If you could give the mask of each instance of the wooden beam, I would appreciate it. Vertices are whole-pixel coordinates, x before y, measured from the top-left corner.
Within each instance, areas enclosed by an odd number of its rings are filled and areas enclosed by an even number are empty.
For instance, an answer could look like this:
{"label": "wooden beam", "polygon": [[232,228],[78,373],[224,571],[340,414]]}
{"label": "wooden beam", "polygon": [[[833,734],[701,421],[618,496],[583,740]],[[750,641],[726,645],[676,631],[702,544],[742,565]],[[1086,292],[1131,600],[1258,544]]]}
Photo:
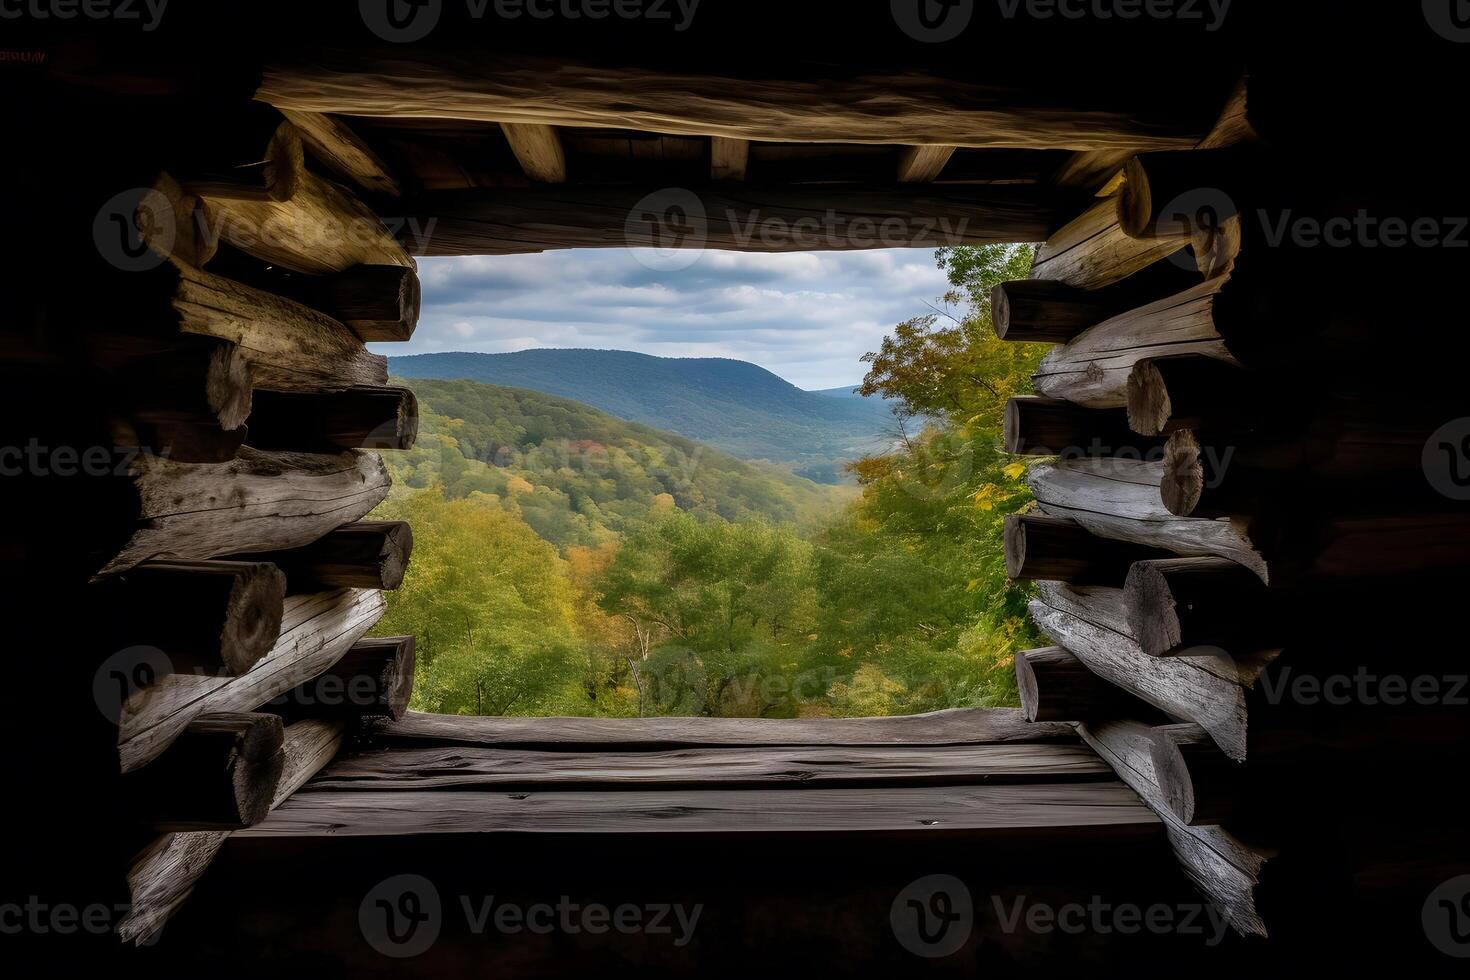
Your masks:
{"label": "wooden beam", "polygon": [[1157,262],[1119,282],[1098,288],[1086,289],[1049,279],[1029,279],[999,283],[991,292],[991,317],[997,336],[1004,341],[1067,343],[1087,329],[1112,318],[1185,291],[1197,285],[1200,278],[1195,270],[1170,262]]}
{"label": "wooden beam", "polygon": [[731,745],[793,746],[886,745],[947,745],[1013,742],[1073,741],[1075,734],[1066,724],[1028,724],[1019,708],[977,709],[948,709],[919,715],[853,719],[642,718],[567,718],[451,717],[410,711],[402,721],[382,725],[375,730],[375,738],[384,745],[439,744],[560,749],[582,747],[601,751],[614,747],[645,750]]}
{"label": "wooden beam", "polygon": [[341,590],[287,598],[281,633],[273,649],[246,674],[232,678],[170,675],[132,695],[124,704],[118,742],[121,770],[126,773],[143,767],[159,756],[197,716],[206,713],[253,711],[322,672],[340,659],[379,620],[386,606],[381,594],[372,590]]}
{"label": "wooden beam", "polygon": [[[514,254],[554,248],[599,247],[716,248],[761,252],[939,246],[1040,240],[1050,232],[1063,208],[1052,189],[1025,185],[902,185],[833,187],[814,200],[810,189],[796,185],[742,185],[736,190],[729,183],[689,189],[630,185],[572,186],[539,185],[520,189],[481,189],[426,194],[403,203],[413,221],[404,225],[405,242],[419,255]],[[412,228],[433,230],[416,236]]]}
{"label": "wooden beam", "polygon": [[711,140],[711,163],[710,178],[715,181],[742,181],[746,179],[750,144],[748,140],[714,136]]}
{"label": "wooden beam", "polygon": [[937,179],[956,149],[954,146],[935,145],[907,146],[899,161],[896,178],[901,183],[927,183]]}
{"label": "wooden beam", "polygon": [[1054,280],[1079,288],[1098,289],[1118,282],[1177,252],[1190,243],[1174,239],[1138,239],[1128,236],[1118,224],[1116,199],[1110,197],[1101,199],[1046,239],[1037,253],[1030,278]]}
{"label": "wooden beam", "polygon": [[406,711],[412,693],[416,645],[414,636],[364,638],[352,646],[337,662],[317,676],[269,702],[264,708],[292,720],[313,717],[332,719],[355,723],[366,718],[401,719]]}
{"label": "wooden beam", "polygon": [[283,770],[283,727],[280,718],[270,714],[210,712],[194,717],[176,739],[145,768],[128,776],[123,785],[131,817],[159,831],[230,830],[257,824],[271,808]]}
{"label": "wooden beam", "polygon": [[152,559],[200,559],[243,553],[302,547],[338,527],[363,517],[387,495],[390,481],[382,460],[374,454],[354,451],[333,455],[261,452],[245,446],[235,460],[220,464],[184,464],[149,456],[136,457],[129,468],[136,501],[136,528],[124,546],[101,568],[99,575],[113,575]]}
{"label": "wooden beam", "polygon": [[1016,396],[1007,401],[1003,421],[1003,442],[1006,453],[1071,458],[1080,456],[1119,457],[1134,459],[1158,459],[1163,455],[1164,441],[1161,437],[1137,435],[1129,427],[1126,411],[1119,409],[1089,409],[1064,400],[1033,396]]}
{"label": "wooden beam", "polygon": [[104,619],[104,631],[117,650],[129,646],[150,646],[159,649],[175,672],[242,675],[270,650],[280,633],[286,578],[276,566],[263,562],[201,561],[149,561],[95,586],[97,613]]}
{"label": "wooden beam", "polygon": [[1015,658],[1015,669],[1022,707],[1028,721],[1081,721],[1129,716],[1136,710],[1148,708],[1131,695],[1089,670],[1080,659],[1062,647],[1054,646],[1018,652]]}
{"label": "wooden beam", "polygon": [[1261,875],[1275,852],[1247,845],[1220,827],[1191,827],[1174,815],[1162,793],[1152,761],[1153,732],[1148,725],[1133,720],[1081,725],[1078,732],[1087,742],[1164,822],[1166,834],[1183,870],[1199,890],[1223,911],[1231,925],[1241,934],[1265,936],[1268,930],[1258,903]]}
{"label": "wooden beam", "polygon": [[555,752],[489,748],[444,747],[402,748],[387,752],[367,752],[339,759],[311,783],[309,792],[339,789],[373,792],[460,789],[478,789],[486,791],[620,789],[634,790],[762,788],[776,792],[793,787],[809,788],[854,786],[989,785],[1111,780],[1113,772],[1082,745],[1002,744],[939,747],[933,746],[703,748],[648,752]]}
{"label": "wooden beam", "polygon": [[[448,51],[421,45],[389,51],[315,45],[267,66],[256,98],[280,108],[367,116],[441,118],[490,122],[641,130],[671,134],[789,142],[832,142],[1052,149],[1191,149],[1204,138],[1218,114],[1224,79],[1199,86],[1199,100],[1185,99],[1131,73],[1118,72],[1119,50],[1136,48],[1140,40],[1121,37],[1106,66],[1088,74],[1087,99],[1078,99],[1080,78],[1035,79],[1029,88],[1016,83],[1021,64],[1056,58],[1055,43],[1034,35],[1035,57],[1003,70],[994,59],[969,59],[952,74],[935,71],[932,55],[894,67],[891,20],[884,24],[882,58],[855,54],[841,71],[742,72],[737,65],[712,64],[698,71],[667,64],[583,60],[567,50],[549,58],[511,50]],[[1015,36],[1015,21],[1005,21],[1007,36]],[[1146,46],[1137,52],[1141,60],[1156,48]],[[1069,58],[1072,72],[1082,61]]]}
{"label": "wooden beam", "polygon": [[[191,831],[166,834],[154,840],[134,861],[127,876],[130,894],[129,910],[116,926],[121,940],[147,946],[156,940],[166,922],[188,898],[229,835],[226,831]],[[342,727],[339,723],[307,719],[285,727],[282,746],[283,766],[271,807],[279,807],[338,752],[342,741]]]}
{"label": "wooden beam", "polygon": [[1017,580],[1056,580],[1078,585],[1120,585],[1134,562],[1170,556],[1167,552],[1095,535],[1073,520],[1039,513],[1029,513],[1022,515],[1006,515],[1004,522],[1004,546],[1008,576]]}
{"label": "wooden beam", "polygon": [[1254,156],[1235,147],[1182,153],[1139,155],[1128,161],[1118,200],[1118,222],[1125,233],[1136,238],[1171,238],[1193,241],[1201,235],[1212,233],[1237,214],[1237,200],[1249,194]]}
{"label": "wooden beam", "polygon": [[341,322],[365,342],[402,342],[410,339],[417,325],[421,307],[421,285],[415,269],[397,265],[356,265],[341,272],[319,276],[292,276],[272,285],[271,291],[278,291]]}
{"label": "wooden beam", "polygon": [[356,386],[340,391],[312,393],[262,391],[255,393],[247,441],[257,449],[308,452],[330,452],[337,449],[408,450],[414,445],[418,431],[419,411],[415,394],[409,388],[395,387]]}
{"label": "wooden beam", "polygon": [[615,802],[604,792],[565,791],[523,794],[490,793],[474,790],[395,792],[312,790],[298,794],[261,823],[236,835],[263,838],[460,833],[728,833],[732,834],[904,832],[959,835],[967,839],[1032,835],[1042,839],[1146,839],[1158,834],[1159,822],[1128,788],[1117,782],[1079,782],[1058,784],[866,789],[812,789],[788,792],[761,790],[658,790],[618,794]]}
{"label": "wooden beam", "polygon": [[319,161],[339,177],[368,192],[396,197],[402,193],[401,185],[388,166],[344,121],[326,114],[286,109],[281,113],[296,129],[301,139]]}
{"label": "wooden beam", "polygon": [[[246,149],[243,154],[248,162],[208,173],[189,172],[183,179],[188,192],[201,198],[225,202],[280,202],[290,200],[298,191],[305,169],[302,140],[296,129],[288,123],[276,123],[272,120],[273,129],[268,137],[262,135],[259,143]],[[243,139],[250,140],[250,127],[246,127]]]}
{"label": "wooden beam", "polygon": [[1123,592],[1128,622],[1143,651],[1151,656],[1163,656],[1208,644],[1237,652],[1249,647],[1277,645],[1282,630],[1277,616],[1290,608],[1249,569],[1221,558],[1178,558],[1137,562],[1129,570]]}
{"label": "wooden beam", "polygon": [[287,590],[294,594],[338,588],[360,588],[392,590],[400,586],[409,563],[413,547],[412,529],[406,521],[359,521],[338,527],[302,547],[293,550],[241,557],[242,560],[268,561],[279,567],[287,577]]}
{"label": "wooden beam", "polygon": [[1105,190],[1136,154],[1125,148],[1103,149],[1073,153],[1053,176],[1052,181],[1059,186],[1077,188],[1082,190],[1098,192],[1098,196],[1106,196]]}
{"label": "wooden beam", "polygon": [[235,344],[213,338],[176,336],[140,343],[135,337],[97,332],[88,337],[93,361],[106,369],[110,385],[102,399],[114,410],[115,443],[185,462],[223,462],[233,457],[247,435],[244,424],[251,409],[253,371],[246,353]]}
{"label": "wooden beam", "polygon": [[1208,422],[1234,421],[1243,429],[1259,416],[1264,395],[1249,373],[1228,361],[1198,355],[1180,354],[1142,359],[1133,365],[1126,383],[1127,408],[1130,427],[1141,433],[1160,435],[1182,428],[1197,428]]}
{"label": "wooden beam", "polygon": [[1202,728],[1191,723],[1155,727],[1152,732],[1151,757],[1160,793],[1171,813],[1185,824],[1192,826],[1230,824],[1237,811],[1237,802],[1245,791],[1246,766],[1226,757]]}
{"label": "wooden beam", "polygon": [[555,129],[548,125],[501,122],[501,128],[513,153],[527,177],[537,183],[561,184],[567,181],[567,164],[564,149]]}

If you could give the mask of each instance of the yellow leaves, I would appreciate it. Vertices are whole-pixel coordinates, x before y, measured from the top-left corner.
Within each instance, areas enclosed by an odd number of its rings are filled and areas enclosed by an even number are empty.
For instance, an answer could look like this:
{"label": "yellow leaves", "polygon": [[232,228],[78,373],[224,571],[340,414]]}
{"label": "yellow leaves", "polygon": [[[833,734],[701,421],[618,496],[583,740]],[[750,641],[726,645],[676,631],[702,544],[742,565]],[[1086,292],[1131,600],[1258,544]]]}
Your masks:
{"label": "yellow leaves", "polygon": [[1002,468],[1002,472],[1008,477],[1013,480],[1020,479],[1026,471],[1026,466],[1018,462],[1013,462]]}
{"label": "yellow leaves", "polygon": [[817,633],[806,634],[806,641],[816,641],[819,637]]}
{"label": "yellow leaves", "polygon": [[507,479],[506,488],[508,493],[530,493],[534,491],[534,485],[520,476],[512,474]]}
{"label": "yellow leaves", "polygon": [[972,496],[976,507],[984,511],[991,511],[1000,500],[1004,499],[1004,494],[996,485],[987,483],[980,487]]}
{"label": "yellow leaves", "polygon": [[966,592],[974,592],[982,583],[982,579],[970,579],[966,585]]}

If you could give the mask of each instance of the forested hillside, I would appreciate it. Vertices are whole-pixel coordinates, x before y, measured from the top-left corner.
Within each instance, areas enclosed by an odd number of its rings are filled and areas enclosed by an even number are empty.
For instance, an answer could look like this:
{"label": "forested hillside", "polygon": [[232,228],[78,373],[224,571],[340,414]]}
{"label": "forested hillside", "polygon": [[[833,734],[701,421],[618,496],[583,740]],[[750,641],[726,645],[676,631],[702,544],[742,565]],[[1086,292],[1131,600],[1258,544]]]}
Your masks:
{"label": "forested hillside", "polygon": [[501,354],[441,353],[389,358],[392,373],[407,378],[465,379],[532,390],[574,399],[609,413],[703,442],[744,459],[764,459],[790,464],[798,473],[823,482],[836,482],[844,462],[885,449],[898,431],[889,407],[880,398],[835,398],[801,390],[766,370],[748,362],[716,358],[663,358],[625,351],[540,349]]}
{"label": "forested hillside", "polygon": [[1041,350],[996,341],[989,326],[987,298],[995,280],[1024,276],[1030,250],[992,246],[939,251],[956,291],[945,299],[962,311],[952,323],[932,314],[899,324],[868,361],[864,392],[896,401],[903,417],[924,426],[897,449],[853,464],[859,492],[845,504],[824,489],[554,397],[463,382],[413,382],[430,409],[419,448],[392,461],[398,486],[377,516],[411,520],[417,543],[410,571],[377,631],[420,637],[415,708],[444,712],[630,716],[663,714],[766,717],[883,715],[1015,702],[1011,655],[1038,640],[1025,612],[1025,589],[1006,580],[1001,539],[1003,517],[1029,504],[1022,464],[1001,452],[1001,412],[1008,397],[1025,389]]}

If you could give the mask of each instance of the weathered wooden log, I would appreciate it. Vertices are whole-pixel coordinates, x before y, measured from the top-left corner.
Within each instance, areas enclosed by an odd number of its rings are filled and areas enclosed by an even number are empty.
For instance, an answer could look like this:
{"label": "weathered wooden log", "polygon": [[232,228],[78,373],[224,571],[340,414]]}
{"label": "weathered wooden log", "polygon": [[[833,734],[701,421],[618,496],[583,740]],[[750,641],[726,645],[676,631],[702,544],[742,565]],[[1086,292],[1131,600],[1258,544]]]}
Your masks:
{"label": "weathered wooden log", "polygon": [[302,547],[288,551],[249,556],[239,556],[241,560],[267,561],[279,567],[286,575],[288,592],[295,594],[337,588],[359,588],[393,590],[401,585],[413,548],[412,529],[406,521],[360,521],[336,528]]}
{"label": "weathered wooden log", "polygon": [[1181,293],[1114,317],[1087,330],[1065,345],[1048,352],[1034,375],[1038,393],[1095,408],[1119,408],[1127,405],[1127,382],[1134,365],[1142,360],[1172,354],[1192,353],[1236,365],[1237,361],[1215,323],[1215,297],[1232,281],[1228,276],[1203,282]]}
{"label": "weathered wooden log", "polygon": [[565,153],[555,128],[548,125],[501,122],[500,126],[511,149],[527,178],[538,183],[565,183],[567,179],[567,165]]}
{"label": "weathered wooden log", "polygon": [[336,273],[317,276],[296,275],[281,280],[277,289],[284,294],[328,315],[344,324],[365,342],[402,342],[410,339],[416,327],[421,307],[421,287],[416,269],[397,265],[358,265]]}
{"label": "weathered wooden log", "polygon": [[1167,836],[1183,870],[1201,892],[1220,908],[1230,923],[1241,934],[1265,936],[1268,932],[1259,906],[1262,873],[1275,855],[1274,851],[1249,845],[1217,826],[1192,827],[1176,816],[1166,799],[1153,764],[1153,731],[1148,724],[1136,721],[1118,720],[1079,726],[1079,734],[1118,774],[1164,822]]}
{"label": "weathered wooden log", "polygon": [[1047,239],[1038,251],[1032,269],[1031,278],[1053,280],[1078,288],[1097,289],[1117,283],[1180,251],[1188,242],[1171,239],[1137,239],[1125,234],[1117,222],[1117,206],[1113,198],[1103,198]]}
{"label": "weathered wooden log", "polygon": [[1167,557],[1169,552],[1095,535],[1073,520],[1036,513],[1021,515],[1007,515],[1004,522],[1004,550],[1009,578],[1020,580],[1056,580],[1078,585],[1116,585],[1124,580],[1134,562]]}
{"label": "weathered wooden log", "polygon": [[1177,516],[1211,518],[1252,512],[1259,508],[1270,491],[1268,487],[1249,479],[1226,479],[1233,467],[1235,453],[1205,452],[1192,430],[1178,429],[1170,435],[1165,448],[1160,486],[1161,498],[1166,509]]}
{"label": "weathered wooden log", "polygon": [[[118,922],[117,931],[122,940],[140,945],[151,945],[171,916],[186,901],[227,838],[229,831],[190,831],[165,834],[155,839],[134,861],[127,876],[130,895],[128,913]],[[344,734],[340,723],[322,720],[304,720],[285,727],[282,748],[282,767],[271,809],[280,805],[337,755]]]}
{"label": "weathered wooden log", "polygon": [[177,738],[145,768],[129,775],[124,782],[131,816],[159,831],[230,830],[253,825],[266,816],[276,795],[283,768],[283,728],[280,718],[269,714],[230,712],[211,712],[195,716]]}
{"label": "weathered wooden log", "polygon": [[1221,558],[1176,558],[1136,562],[1128,571],[1124,591],[1128,622],[1143,651],[1151,656],[1162,656],[1199,646],[1217,646],[1233,652],[1274,645],[1280,640],[1278,616],[1289,615],[1290,606],[1281,599],[1281,593],[1268,590],[1257,574],[1238,564]]}
{"label": "weathered wooden log", "polygon": [[1151,758],[1163,801],[1178,819],[1191,826],[1229,824],[1236,813],[1236,806],[1245,790],[1246,766],[1226,757],[1202,728],[1193,724],[1176,724],[1155,727],[1152,732]]}
{"label": "weathered wooden log", "polygon": [[95,611],[103,618],[103,632],[115,647],[148,646],[159,649],[175,672],[243,675],[274,646],[281,627],[286,579],[279,569],[266,562],[198,561],[149,561],[93,586],[96,596]]}
{"label": "weathered wooden log", "polygon": [[[299,133],[291,123],[272,120],[267,123],[269,132],[261,132],[259,126],[232,126],[232,142],[240,144],[236,159],[212,171],[187,171],[181,175],[183,186],[188,193],[204,199],[225,202],[282,202],[290,200],[297,192],[305,173],[303,144]],[[212,146],[218,146],[218,140],[211,140]]]}
{"label": "weathered wooden log", "polygon": [[363,264],[391,264],[412,268],[415,264],[374,211],[336,185],[308,171],[302,172],[291,197],[283,200],[245,200],[200,194],[207,206],[212,233],[262,261],[306,274],[328,274]]}
{"label": "weathered wooden log", "polygon": [[396,197],[401,194],[401,186],[389,167],[345,122],[325,114],[285,109],[280,112],[296,130],[305,145],[320,162],[339,177],[367,191]]}
{"label": "weathered wooden log", "polygon": [[351,451],[336,455],[263,452],[244,447],[236,459],[222,464],[181,464],[151,456],[138,456],[130,465],[132,488],[137,497],[136,528],[128,542],[101,569],[99,575],[117,574],[149,559],[202,559],[225,555],[302,547],[330,531],[361,518],[387,495],[390,480],[381,459],[372,453]]}
{"label": "weathered wooden log", "polygon": [[1138,459],[1163,459],[1164,439],[1138,435],[1129,426],[1126,412],[1119,409],[1089,409],[1067,401],[1036,396],[1018,396],[1010,399],[1004,412],[1003,433],[1005,451],[1013,454],[1073,457],[1086,456]]}
{"label": "weathered wooden log", "polygon": [[1236,658],[1219,649],[1207,648],[1163,658],[1148,657],[1130,631],[1121,589],[1081,588],[1043,582],[1029,608],[1038,628],[1053,641],[1065,647],[1092,672],[1172,718],[1193,721],[1205,729],[1224,753],[1234,759],[1246,759],[1249,750],[1247,690],[1280,651],[1262,651]]}
{"label": "weathered wooden log", "polygon": [[1163,474],[1162,464],[1111,459],[1085,459],[1031,465],[1025,477],[1044,514],[1072,519],[1094,534],[1187,556],[1216,556],[1230,559],[1248,567],[1267,581],[1269,574],[1267,560],[1250,536],[1250,527],[1243,521],[1211,521],[1195,518],[1181,518],[1169,513],[1160,500],[1158,489]]}
{"label": "weathered wooden log", "polygon": [[1156,262],[1114,284],[1094,289],[1084,289],[1051,279],[1014,280],[997,284],[991,292],[991,318],[997,337],[1007,341],[1066,343],[1093,326],[1137,308],[1180,293],[1198,284],[1200,276],[1194,271],[1173,262]]}
{"label": "weathered wooden log", "polygon": [[372,718],[400,719],[406,711],[412,691],[415,656],[415,638],[410,636],[361,639],[339,660],[321,674],[267,703],[264,709],[277,713],[290,720],[314,717],[351,722]]}
{"label": "weathered wooden log", "polygon": [[125,773],[144,767],[154,759],[201,713],[254,711],[336,663],[380,618],[386,606],[381,594],[374,590],[344,590],[289,597],[285,604],[281,633],[271,651],[242,676],[229,678],[174,674],[138,691],[124,703],[118,739],[120,766]]}
{"label": "weathered wooden log", "polygon": [[935,181],[944,169],[955,152],[956,147],[941,145],[907,146],[900,158],[897,173],[897,180],[901,183],[921,183]]}
{"label": "weathered wooden log", "polygon": [[234,344],[209,338],[175,337],[152,344],[127,343],[135,338],[118,337],[109,350],[94,350],[94,359],[105,366],[112,380],[108,398],[116,414],[113,426],[117,445],[144,450],[182,462],[223,462],[233,457],[246,437],[245,421],[251,409],[252,372],[247,356]]}
{"label": "weathered wooden log", "polygon": [[1227,361],[1197,355],[1182,354],[1143,359],[1133,365],[1125,385],[1129,424],[1136,432],[1153,435],[1164,435],[1181,428],[1196,428],[1214,422],[1217,429],[1223,429],[1226,418],[1232,420],[1239,431],[1249,428],[1259,416],[1263,394],[1250,373]]}
{"label": "weathered wooden log", "polygon": [[630,185],[539,185],[527,188],[432,192],[404,202],[404,210],[414,218],[400,229],[406,245],[421,255],[514,254],[554,248],[605,247],[705,248],[765,252],[943,246],[1036,240],[1046,237],[1059,220],[1065,205],[1056,189],[1038,186],[899,184],[845,187],[823,195],[822,208],[813,209],[809,190],[799,186],[744,184],[734,189],[728,182],[687,189]]}
{"label": "weathered wooden log", "polygon": [[384,385],[387,379],[386,358],[368,352],[359,338],[339,321],[298,302],[175,261],[158,269],[128,275],[109,300],[122,306],[121,320],[134,328],[140,343],[153,343],[178,333],[210,337],[236,344],[249,364],[255,388],[282,391],[338,390],[355,385]]}
{"label": "weathered wooden log", "polygon": [[417,434],[419,415],[416,397],[409,388],[356,386],[342,391],[315,393],[259,391],[255,394],[248,439],[249,445],[266,450],[325,451],[346,448],[381,450],[405,450],[413,447]]}
{"label": "weathered wooden log", "polygon": [[1137,238],[1169,238],[1193,241],[1201,234],[1211,234],[1239,212],[1236,199],[1251,188],[1252,155],[1238,146],[1181,153],[1152,153],[1133,157],[1125,166],[1125,179],[1117,199],[1119,225],[1127,235]]}
{"label": "weathered wooden log", "polygon": [[[280,108],[363,116],[405,116],[651,131],[669,134],[790,142],[834,142],[981,147],[1190,149],[1209,133],[1233,79],[1224,58],[1205,71],[1213,79],[1198,88],[1198,98],[1184,99],[1125,69],[1131,49],[1142,62],[1169,31],[1157,24],[1146,46],[1137,32],[1113,35],[1106,64],[1097,59],[1097,42],[1075,55],[1092,63],[1081,75],[1072,56],[1065,76],[1017,87],[1016,72],[1037,58],[1057,59],[1055,34],[1029,36],[1028,59],[1016,48],[1003,53],[1004,70],[990,58],[982,68],[969,59],[946,72],[926,50],[922,59],[895,57],[892,19],[884,9],[881,23],[847,24],[872,42],[853,52],[843,72],[794,66],[783,76],[751,71],[748,60],[732,64],[726,50],[673,63],[586,61],[566,49],[549,58],[506,46],[499,50],[451,51],[418,44],[412,50],[306,46],[298,56],[268,65],[256,98]],[[1016,20],[994,22],[1017,45]],[[1086,108],[1075,97],[1080,78],[1087,78]],[[715,33],[728,43],[729,30]]]}
{"label": "weathered wooden log", "polygon": [[1022,708],[1028,721],[1079,721],[1131,717],[1134,711],[1147,708],[1129,694],[1093,673],[1075,656],[1061,647],[1054,646],[1016,653],[1015,667]]}

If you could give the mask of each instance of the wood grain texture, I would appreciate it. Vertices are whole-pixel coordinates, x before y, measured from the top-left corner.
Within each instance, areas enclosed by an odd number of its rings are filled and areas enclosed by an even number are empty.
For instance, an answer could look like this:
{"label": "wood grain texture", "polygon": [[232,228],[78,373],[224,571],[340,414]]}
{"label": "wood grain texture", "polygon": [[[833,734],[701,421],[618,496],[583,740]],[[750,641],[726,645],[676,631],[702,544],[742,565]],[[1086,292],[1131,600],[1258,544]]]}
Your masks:
{"label": "wood grain texture", "polygon": [[897,180],[901,183],[921,183],[935,181],[944,169],[957,147],[940,145],[907,146],[900,159],[897,171]]}
{"label": "wood grain texture", "polygon": [[135,531],[117,554],[100,570],[99,575],[116,574],[151,559],[207,559],[223,555],[280,550],[304,546],[335,529],[365,516],[387,495],[390,481],[381,457],[369,452],[350,451],[337,455],[269,453],[243,447],[233,461],[217,464],[185,464],[148,456],[136,457],[130,468],[138,503]]}
{"label": "wood grain texture", "polygon": [[[968,81],[916,69],[844,73],[846,77],[743,77],[646,67],[583,64],[569,54],[554,58],[502,52],[469,55],[398,46],[389,51],[314,51],[268,66],[256,97],[277,107],[368,116],[422,117],[563,126],[643,130],[669,134],[790,142],[831,142],[1065,149],[1190,149],[1206,136],[1217,105],[1181,112],[1173,95],[1136,87],[1137,110],[1090,110],[1039,99],[1014,83]],[[1150,110],[1147,104],[1172,103],[1167,111]]]}
{"label": "wood grain texture", "polygon": [[1036,464],[1029,468],[1025,478],[1044,514],[1070,518],[1096,535],[1166,550],[1182,556],[1215,556],[1227,558],[1251,569],[1269,583],[1268,563],[1247,534],[1247,521],[1233,518],[1214,520],[1176,517],[1164,507],[1159,492],[1163,464],[1114,459],[1079,459],[1050,464]]}
{"label": "wood grain texture", "polygon": [[356,384],[383,386],[387,380],[387,358],[369,353],[358,338],[344,324],[302,303],[222,277],[176,261],[171,268],[177,275],[171,286],[171,306],[181,331],[224,339],[237,345],[249,362],[255,387],[283,391],[339,390]]}
{"label": "wood grain texture", "polygon": [[567,179],[567,163],[564,149],[556,131],[552,126],[520,123],[501,123],[501,128],[517,160],[525,174],[530,180],[540,183],[565,183]]}
{"label": "wood grain texture", "polygon": [[911,716],[851,719],[763,719],[684,717],[628,719],[592,718],[461,717],[409,712],[401,721],[383,724],[374,730],[378,743],[404,745],[427,742],[472,746],[580,748],[599,752],[615,746],[646,750],[709,746],[773,746],[954,745],[1011,742],[1071,742],[1076,736],[1067,725],[1027,723],[1019,709],[952,709]]}
{"label": "wood grain texture", "polygon": [[748,167],[750,144],[748,140],[716,136],[711,138],[711,156],[710,179],[717,181],[742,181],[746,179]]}
{"label": "wood grain texture", "polygon": [[1251,847],[1220,827],[1190,827],[1173,814],[1160,791],[1151,756],[1153,730],[1147,725],[1126,720],[1079,726],[1079,734],[1164,823],[1165,833],[1184,871],[1201,891],[1223,911],[1231,925],[1243,935],[1267,936],[1267,929],[1256,903],[1261,873],[1275,852]]}
{"label": "wood grain texture", "polygon": [[396,197],[402,193],[401,185],[388,166],[344,121],[325,114],[286,109],[281,113],[297,130],[302,140],[318,160],[341,178],[367,191]]}
{"label": "wood grain texture", "polygon": [[1146,837],[1158,833],[1159,821],[1122,783],[1106,781],[1062,784],[863,789],[814,789],[797,791],[725,790],[507,793],[458,790],[414,792],[312,791],[300,792],[261,823],[238,834],[251,837],[382,836],[452,833],[563,833],[598,834],[928,832],[983,836],[1033,833],[1088,836],[1109,830]]}
{"label": "wood grain texture", "polygon": [[253,711],[322,672],[340,659],[381,618],[386,605],[380,592],[348,589],[288,598],[280,637],[272,651],[242,677],[226,678],[173,674],[131,696],[124,705],[118,739],[120,762],[123,773],[138,769],[162,752],[195,717],[206,712]]}
{"label": "wood grain texture", "polygon": [[1001,784],[1110,779],[1112,772],[1082,745],[1000,744],[974,746],[753,748],[729,747],[647,752],[554,752],[465,747],[399,748],[366,751],[337,761],[312,782],[309,790],[346,789],[369,791],[466,788],[499,789],[675,788],[798,787]]}
{"label": "wood grain texture", "polygon": [[1125,234],[1118,222],[1116,198],[1108,197],[1099,200],[1048,238],[1038,250],[1030,278],[1056,280],[1078,288],[1096,289],[1116,283],[1179,251],[1189,242],[1175,239],[1135,239]]}

